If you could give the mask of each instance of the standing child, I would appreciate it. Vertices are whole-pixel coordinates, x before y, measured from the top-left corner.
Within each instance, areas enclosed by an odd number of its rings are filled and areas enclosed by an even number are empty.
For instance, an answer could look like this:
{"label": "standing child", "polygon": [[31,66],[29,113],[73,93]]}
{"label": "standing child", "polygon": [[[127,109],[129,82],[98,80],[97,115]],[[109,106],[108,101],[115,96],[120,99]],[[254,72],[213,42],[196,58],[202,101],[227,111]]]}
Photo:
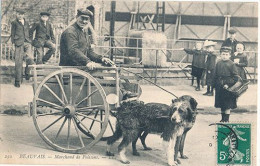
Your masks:
{"label": "standing child", "polygon": [[235,109],[237,106],[237,98],[230,93],[226,89],[234,85],[238,80],[238,74],[236,66],[230,59],[232,49],[230,48],[232,47],[222,47],[220,51],[221,60],[216,64],[214,79],[215,89],[216,93],[215,94],[215,107],[217,108],[221,108],[221,112],[222,118],[220,122],[229,122],[229,118],[231,109]]}
{"label": "standing child", "polygon": [[96,46],[98,41],[97,40],[97,35],[94,29],[94,25],[95,19],[94,21],[95,17],[95,7],[92,5],[91,5],[86,8],[86,9],[93,13],[93,16],[91,16],[90,22],[86,28],[84,30],[88,31],[87,32],[87,35],[89,35],[89,37],[91,40],[91,47],[95,47]]}
{"label": "standing child", "polygon": [[192,66],[192,70],[191,75],[197,78],[197,86],[195,90],[198,91],[200,91],[200,83],[203,72],[205,70],[206,66],[205,59],[206,61],[206,51],[202,50],[202,46],[203,46],[202,42],[197,41],[195,47],[197,48],[193,49],[184,49],[184,50],[187,54],[191,54],[193,55]]}
{"label": "standing child", "polygon": [[15,81],[14,85],[15,87],[19,87],[22,82],[23,78],[23,72],[22,74],[23,68],[23,59],[25,56],[26,63],[25,74],[28,78],[29,72],[28,65],[30,65],[34,64],[33,58],[31,52],[31,42],[29,38],[29,25],[27,21],[24,18],[25,11],[21,9],[17,9],[16,12],[16,18],[11,24],[11,40],[15,47]]}
{"label": "standing child", "polygon": [[213,96],[214,94],[213,89],[213,83],[215,68],[216,64],[217,56],[214,52],[214,48],[217,43],[215,42],[206,40],[204,43],[204,47],[205,47],[208,53],[207,55],[206,66],[206,78],[207,92],[202,95]]}
{"label": "standing child", "polygon": [[243,53],[245,47],[243,43],[239,42],[238,44],[237,42],[236,48],[236,52],[231,56],[231,60],[235,63],[238,71],[239,76],[243,79],[241,80],[247,80],[245,71],[244,66],[245,68],[248,64],[247,56]]}

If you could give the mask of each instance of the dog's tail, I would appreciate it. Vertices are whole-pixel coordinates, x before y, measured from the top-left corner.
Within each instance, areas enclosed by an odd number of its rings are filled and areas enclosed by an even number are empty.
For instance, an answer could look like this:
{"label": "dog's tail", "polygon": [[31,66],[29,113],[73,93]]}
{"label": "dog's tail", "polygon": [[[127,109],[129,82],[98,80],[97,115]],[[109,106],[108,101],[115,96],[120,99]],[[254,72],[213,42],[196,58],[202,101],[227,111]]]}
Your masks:
{"label": "dog's tail", "polygon": [[108,145],[112,144],[119,139],[122,135],[122,131],[119,125],[117,124],[116,123],[116,127],[115,131],[112,136],[107,137],[103,137],[99,140],[103,141],[107,141],[107,144],[110,144]]}

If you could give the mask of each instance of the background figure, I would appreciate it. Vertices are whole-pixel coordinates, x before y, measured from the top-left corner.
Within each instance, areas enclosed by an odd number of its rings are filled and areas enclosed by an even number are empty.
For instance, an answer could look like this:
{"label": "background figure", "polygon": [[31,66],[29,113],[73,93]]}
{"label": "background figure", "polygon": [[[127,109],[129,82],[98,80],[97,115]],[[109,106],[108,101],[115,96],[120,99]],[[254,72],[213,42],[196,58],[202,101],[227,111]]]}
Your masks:
{"label": "background figure", "polygon": [[91,40],[92,47],[96,47],[94,46],[97,45],[97,35],[93,27],[94,27],[94,24],[95,20],[94,22],[95,16],[95,9],[93,5],[91,5],[86,8],[86,9],[92,12],[94,14],[91,16],[90,23],[86,28],[84,28],[87,32],[87,33],[89,36]]}
{"label": "background figure", "polygon": [[232,56],[235,51],[236,53],[236,45],[238,41],[236,39],[236,31],[232,29],[228,31],[229,33],[229,38],[228,38],[223,42],[221,47],[227,46],[225,47],[231,47],[232,51],[231,49],[231,54]]}
{"label": "background figure", "polygon": [[[49,19],[50,13],[46,12],[41,12],[40,15],[40,21],[33,24],[30,30],[30,37],[32,40],[34,31],[36,30],[35,38],[34,39],[32,43],[32,45],[36,48],[37,56],[36,63],[38,64],[42,64],[47,62],[55,52],[56,51],[55,44],[55,39],[52,26],[50,22],[48,21]],[[48,48],[49,49],[43,57],[43,54],[44,48]]]}
{"label": "background figure", "polygon": [[205,71],[206,65],[205,61],[206,59],[206,51],[202,50],[202,42],[196,42],[195,49],[184,49],[184,50],[187,54],[191,54],[193,55],[192,66],[192,70],[191,75],[197,78],[197,86],[195,90],[198,91],[200,91],[200,82],[204,69]]}
{"label": "background figure", "polygon": [[245,72],[245,68],[248,64],[248,60],[246,54],[245,56],[244,51],[245,47],[243,43],[239,42],[238,42],[236,46],[236,52],[231,56],[231,60],[236,64],[239,76],[243,79],[241,80],[247,80],[246,74]]}
{"label": "background figure", "polygon": [[207,52],[206,69],[206,79],[207,91],[202,95],[213,96],[214,94],[213,89],[213,82],[215,70],[216,60],[217,60],[217,56],[214,52],[214,48],[217,43],[215,42],[206,40],[204,43],[204,47],[205,47],[208,53]]}
{"label": "background figure", "polygon": [[222,47],[220,51],[221,53],[221,59],[216,65],[214,78],[215,92],[215,107],[217,108],[221,108],[221,112],[222,118],[220,122],[229,122],[229,118],[231,110],[237,108],[237,99],[233,94],[226,90],[228,88],[234,85],[238,80],[238,74],[236,65],[230,60],[231,52],[231,47]]}
{"label": "background figure", "polygon": [[11,40],[15,47],[15,87],[19,87],[22,82],[23,78],[23,59],[25,55],[26,64],[25,73],[27,79],[29,79],[29,72],[28,65],[30,65],[34,64],[33,58],[31,54],[31,46],[29,36],[29,26],[28,22],[24,19],[24,15],[25,11],[21,9],[17,9],[16,12],[16,18],[11,24]]}

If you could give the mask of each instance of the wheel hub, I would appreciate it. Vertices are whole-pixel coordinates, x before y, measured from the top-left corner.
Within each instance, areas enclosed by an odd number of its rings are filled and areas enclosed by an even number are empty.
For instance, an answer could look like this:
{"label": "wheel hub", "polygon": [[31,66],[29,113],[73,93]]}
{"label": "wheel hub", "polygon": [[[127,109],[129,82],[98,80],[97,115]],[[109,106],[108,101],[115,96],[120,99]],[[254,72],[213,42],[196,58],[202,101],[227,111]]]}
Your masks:
{"label": "wheel hub", "polygon": [[66,116],[74,116],[76,111],[75,107],[70,105],[67,105],[64,109],[63,111]]}

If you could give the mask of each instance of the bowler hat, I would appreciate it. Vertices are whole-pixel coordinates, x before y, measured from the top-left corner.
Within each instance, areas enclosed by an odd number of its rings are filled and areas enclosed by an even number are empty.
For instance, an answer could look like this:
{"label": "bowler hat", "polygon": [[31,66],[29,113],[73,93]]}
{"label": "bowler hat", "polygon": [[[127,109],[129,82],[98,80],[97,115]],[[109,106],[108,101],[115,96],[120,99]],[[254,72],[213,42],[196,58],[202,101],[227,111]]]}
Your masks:
{"label": "bowler hat", "polygon": [[220,52],[231,52],[232,50],[232,48],[231,47],[223,46],[222,48],[221,46]]}
{"label": "bowler hat", "polygon": [[41,17],[42,16],[44,15],[48,16],[52,15],[48,12],[44,12],[46,11],[40,13]]}
{"label": "bowler hat", "polygon": [[235,34],[237,31],[233,29],[232,29],[228,31],[230,34]]}
{"label": "bowler hat", "polygon": [[16,12],[22,14],[26,13],[24,9],[19,9],[21,8],[17,9],[16,8]]}
{"label": "bowler hat", "polygon": [[90,10],[86,9],[78,9],[77,12],[77,16],[84,16],[89,17],[93,16],[93,14]]}
{"label": "bowler hat", "polygon": [[212,41],[206,40],[203,45],[205,46],[203,47],[207,47],[216,45],[217,43]]}

